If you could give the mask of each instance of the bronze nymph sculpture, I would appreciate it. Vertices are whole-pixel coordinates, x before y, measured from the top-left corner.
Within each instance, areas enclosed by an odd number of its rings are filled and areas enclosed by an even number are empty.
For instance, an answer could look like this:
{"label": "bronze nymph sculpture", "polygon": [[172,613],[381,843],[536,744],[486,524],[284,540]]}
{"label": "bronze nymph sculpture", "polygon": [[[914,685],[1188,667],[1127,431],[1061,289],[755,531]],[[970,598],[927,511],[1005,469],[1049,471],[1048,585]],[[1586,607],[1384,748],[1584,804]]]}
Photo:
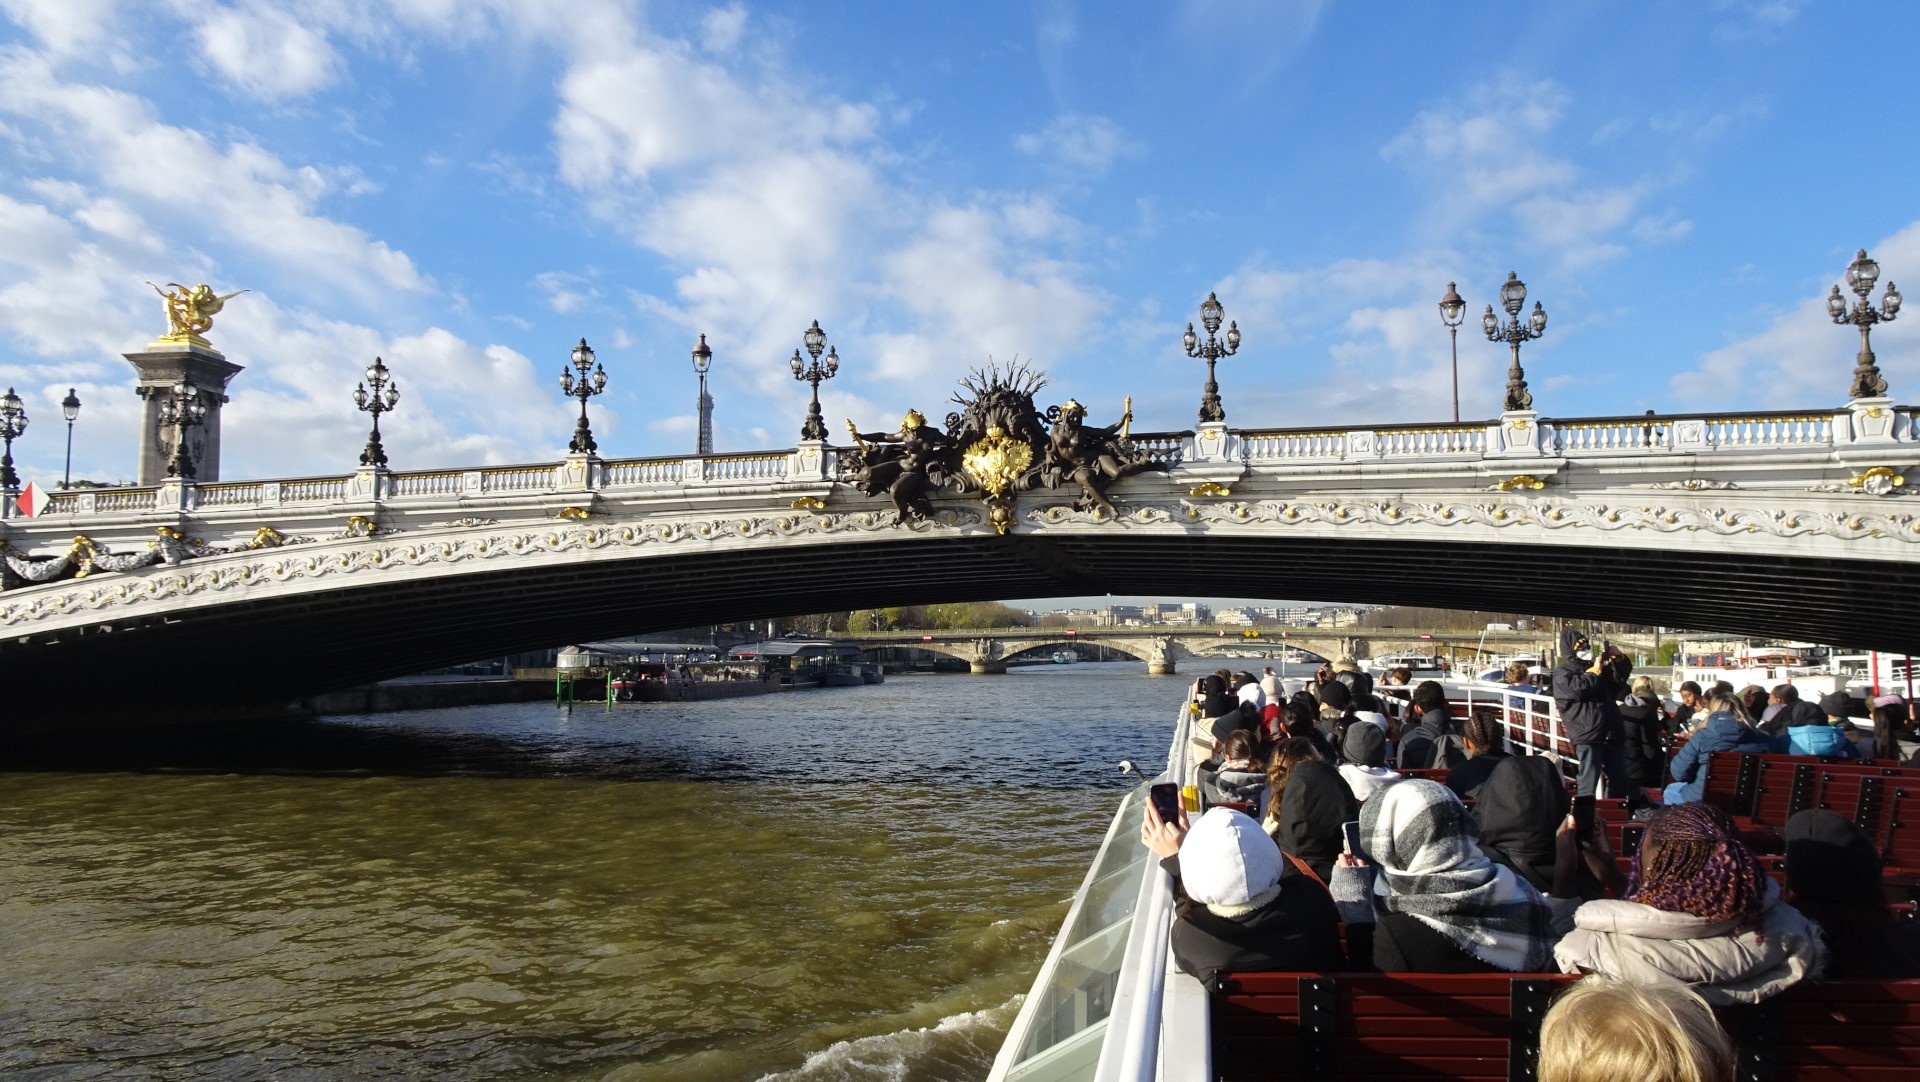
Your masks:
{"label": "bronze nymph sculpture", "polygon": [[867,495],[890,494],[901,522],[930,517],[932,508],[927,492],[945,480],[946,458],[954,448],[953,440],[927,425],[923,414],[916,410],[908,410],[897,433],[859,432],[851,419],[847,419],[848,430],[863,452],[863,461],[855,483]]}
{"label": "bronze nymph sculpture", "polygon": [[1080,486],[1083,494],[1077,504],[1083,510],[1101,509],[1109,517],[1118,517],[1118,513],[1105,492],[1113,482],[1142,472],[1153,471],[1165,472],[1169,466],[1152,459],[1136,447],[1126,436],[1131,420],[1130,399],[1121,420],[1112,425],[1098,428],[1084,424],[1086,409],[1075,400],[1070,399],[1059,409],[1047,446],[1047,468],[1058,476],[1048,480],[1055,486],[1061,481],[1072,481]]}

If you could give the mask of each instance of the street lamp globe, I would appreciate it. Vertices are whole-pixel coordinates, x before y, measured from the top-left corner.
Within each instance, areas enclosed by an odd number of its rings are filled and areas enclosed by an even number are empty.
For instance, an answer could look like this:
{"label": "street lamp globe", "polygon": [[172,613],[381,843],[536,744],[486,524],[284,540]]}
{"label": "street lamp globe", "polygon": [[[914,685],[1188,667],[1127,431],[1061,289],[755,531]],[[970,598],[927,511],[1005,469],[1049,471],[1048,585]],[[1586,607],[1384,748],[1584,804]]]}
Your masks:
{"label": "street lamp globe", "polygon": [[1228,332],[1225,337],[1228,353],[1236,353],[1241,341],[1241,336],[1237,329],[1237,322],[1230,322]]}
{"label": "street lamp globe", "polygon": [[709,369],[712,358],[712,351],[706,342],[704,332],[699,337],[699,341],[692,351],[692,361],[697,373],[704,375]]}
{"label": "street lamp globe", "polygon": [[76,420],[82,404],[78,397],[74,388],[70,388],[68,394],[61,402],[64,418],[70,424]]}
{"label": "street lamp globe", "polygon": [[1536,336],[1543,332],[1547,324],[1547,316],[1540,302],[1536,301],[1535,308],[1529,319],[1532,330]]}
{"label": "street lamp globe", "polygon": [[577,346],[571,353],[572,362],[580,371],[584,379],[588,369],[593,368],[595,357],[594,352],[583,337]]}
{"label": "street lamp globe", "polygon": [[819,358],[825,346],[827,336],[815,319],[803,334],[803,340],[808,354],[813,358]]}
{"label": "street lamp globe", "polygon": [[1499,321],[1494,312],[1493,306],[1488,304],[1484,313],[1482,323],[1485,334],[1491,338],[1496,335],[1499,329]]}
{"label": "street lamp globe", "polygon": [[1527,294],[1526,285],[1517,278],[1517,272],[1510,272],[1508,281],[1501,286],[1500,293],[1502,304],[1509,315],[1517,317],[1524,304]]}
{"label": "street lamp globe", "polygon": [[1198,343],[1198,338],[1191,323],[1189,323],[1183,337],[1183,345],[1186,351],[1189,355],[1193,355],[1197,349]]}
{"label": "street lamp globe", "polygon": [[837,347],[829,349],[826,358],[826,372],[830,376],[836,373],[840,363],[837,353]]}
{"label": "street lamp globe", "polygon": [[1452,328],[1459,326],[1464,317],[1465,302],[1457,293],[1455,282],[1450,281],[1446,293],[1439,303],[1439,309],[1445,326]]}
{"label": "street lamp globe", "polygon": [[790,361],[790,368],[796,379],[800,378],[805,366],[801,358],[800,350],[796,348]]}
{"label": "street lamp globe", "polygon": [[1827,306],[1831,317],[1837,321],[1843,320],[1847,312],[1847,303],[1842,295],[1840,286],[1837,284],[1832,287],[1831,293],[1827,299]]}
{"label": "street lamp globe", "polygon": [[1858,251],[1855,259],[1848,267],[1845,276],[1848,286],[1857,294],[1863,296],[1870,293],[1880,274],[1880,268],[1877,262],[1871,259],[1864,249]]}
{"label": "street lamp globe", "polygon": [[1218,330],[1223,318],[1224,309],[1214,292],[1210,292],[1209,296],[1201,307],[1202,323],[1210,335],[1215,334]]}

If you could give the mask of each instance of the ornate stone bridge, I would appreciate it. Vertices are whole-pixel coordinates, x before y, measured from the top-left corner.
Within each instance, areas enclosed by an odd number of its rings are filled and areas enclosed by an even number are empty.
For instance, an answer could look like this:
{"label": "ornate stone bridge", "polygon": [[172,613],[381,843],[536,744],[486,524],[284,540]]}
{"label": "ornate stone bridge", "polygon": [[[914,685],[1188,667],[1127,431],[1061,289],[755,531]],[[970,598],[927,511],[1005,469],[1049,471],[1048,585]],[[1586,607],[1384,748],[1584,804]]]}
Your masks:
{"label": "ornate stone bridge", "polygon": [[[1052,627],[1021,627],[933,631],[905,630],[855,636],[853,640],[865,649],[915,648],[968,662],[975,673],[1004,672],[1009,662],[1024,654],[1083,645],[1106,647],[1148,662],[1150,674],[1175,674],[1180,659],[1241,656],[1276,656],[1296,650],[1312,659],[1329,660],[1343,656],[1366,658],[1402,651],[1444,654],[1450,647],[1471,650],[1482,643],[1490,653],[1502,654],[1553,649],[1552,631],[1488,632],[1353,627],[1340,629],[1266,627],[1254,638],[1232,628],[1166,626],[1149,628],[1113,627],[1066,628]],[[1621,637],[1617,640],[1628,649],[1643,649],[1647,644]]]}
{"label": "ornate stone bridge", "polygon": [[120,690],[144,704],[174,702],[268,703],[480,656],[689,624],[881,605],[1108,593],[1262,597],[1473,608],[1783,636],[1909,653],[1920,647],[1920,488],[1913,408],[1859,398],[1840,408],[1768,414],[1549,419],[1518,411],[1481,423],[1281,430],[1202,425],[1198,431],[1133,437],[1171,471],[1133,476],[1112,487],[1118,518],[1077,509],[1065,490],[1019,493],[1003,537],[975,498],[936,493],[932,518],[901,526],[889,501],[853,489],[836,448],[820,442],[756,453],[628,460],[575,455],[555,464],[407,472],[370,468],[339,476],[61,492],[33,519],[0,498],[6,572],[0,607],[0,669],[13,715],[46,714]]}

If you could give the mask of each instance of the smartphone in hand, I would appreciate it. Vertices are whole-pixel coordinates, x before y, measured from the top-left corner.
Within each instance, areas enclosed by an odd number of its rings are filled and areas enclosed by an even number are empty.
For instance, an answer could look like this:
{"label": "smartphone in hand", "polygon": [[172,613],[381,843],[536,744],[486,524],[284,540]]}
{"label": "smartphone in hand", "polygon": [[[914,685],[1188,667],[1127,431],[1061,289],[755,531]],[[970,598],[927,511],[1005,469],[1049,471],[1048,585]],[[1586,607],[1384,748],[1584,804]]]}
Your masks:
{"label": "smartphone in hand", "polygon": [[1573,804],[1573,813],[1575,825],[1576,839],[1583,843],[1590,841],[1594,834],[1596,815],[1596,797],[1590,796],[1575,796]]}
{"label": "smartphone in hand", "polygon": [[1347,821],[1342,824],[1344,839],[1344,851],[1357,857],[1364,855],[1361,847],[1360,836],[1360,824],[1356,821]]}
{"label": "smartphone in hand", "polygon": [[1175,783],[1158,783],[1150,786],[1149,797],[1156,812],[1163,823],[1177,824],[1182,810],[1182,802],[1179,785]]}

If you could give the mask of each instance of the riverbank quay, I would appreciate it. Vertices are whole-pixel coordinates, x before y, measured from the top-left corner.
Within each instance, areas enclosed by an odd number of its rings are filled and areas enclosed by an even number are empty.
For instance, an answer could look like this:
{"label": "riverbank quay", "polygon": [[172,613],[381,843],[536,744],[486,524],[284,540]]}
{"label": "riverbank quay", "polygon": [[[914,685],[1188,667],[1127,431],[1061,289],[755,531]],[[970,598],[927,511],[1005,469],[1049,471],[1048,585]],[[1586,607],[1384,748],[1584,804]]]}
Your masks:
{"label": "riverbank quay", "polygon": [[[361,714],[535,701],[554,698],[555,688],[553,677],[533,678],[519,676],[491,677],[428,676],[403,678],[329,692],[299,700],[298,711],[318,715]],[[576,697],[604,698],[604,677],[578,680],[575,691]]]}

